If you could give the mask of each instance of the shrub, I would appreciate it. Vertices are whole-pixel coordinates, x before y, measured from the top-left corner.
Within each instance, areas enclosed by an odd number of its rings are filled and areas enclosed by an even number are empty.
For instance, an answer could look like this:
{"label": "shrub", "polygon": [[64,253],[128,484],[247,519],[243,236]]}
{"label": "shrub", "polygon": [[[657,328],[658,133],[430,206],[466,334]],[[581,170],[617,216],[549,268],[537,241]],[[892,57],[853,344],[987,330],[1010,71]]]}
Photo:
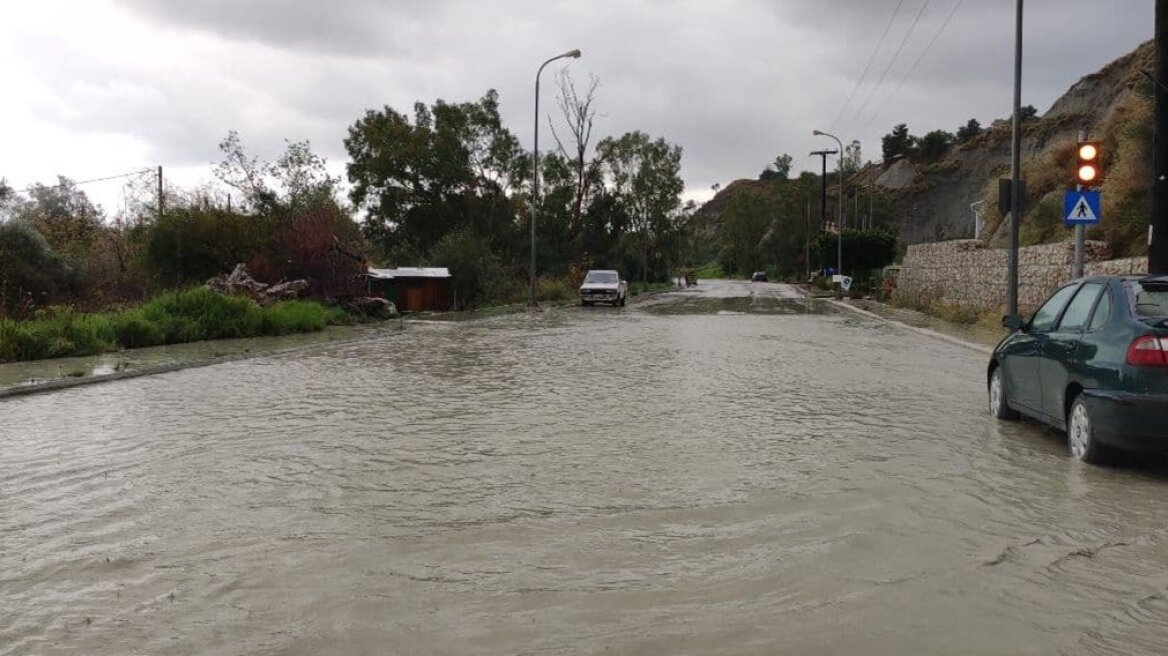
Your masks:
{"label": "shrub", "polygon": [[577,294],[577,290],[570,286],[566,280],[561,278],[546,278],[538,278],[536,291],[538,299],[546,301],[562,301],[574,299]]}
{"label": "shrub", "polygon": [[459,230],[446,235],[436,244],[429,259],[434,266],[448,267],[452,277],[451,285],[459,308],[474,307],[494,297],[500,282],[501,270],[497,257],[491,252],[487,240],[480,237],[470,230]]}
{"label": "shrub", "polygon": [[266,335],[284,335],[288,334],[320,331],[330,323],[330,310],[319,304],[308,301],[293,300],[279,303],[264,309],[261,326],[262,333]]}
{"label": "shrub", "polygon": [[53,302],[65,291],[74,287],[77,281],[76,271],[52,250],[44,238],[33,228],[24,222],[15,220],[0,223],[0,263],[4,264],[0,270],[0,314],[19,315],[26,306]]}
{"label": "shrub", "polygon": [[328,308],[315,302],[298,300],[279,303],[264,309],[250,299],[224,295],[202,288],[162,294],[141,307],[107,314],[81,314],[67,308],[51,308],[39,311],[34,319],[23,321],[0,319],[0,362],[28,360],[98,353],[123,348],[130,348],[222,338],[274,335],[318,331],[330,324],[352,323],[347,314],[340,308]]}
{"label": "shrub", "polygon": [[111,315],[110,320],[118,343],[125,348],[138,348],[163,344],[166,336],[165,332],[159,324],[147,318],[141,309],[132,309]]}
{"label": "shrub", "polygon": [[26,321],[0,320],[0,361],[16,361],[98,353],[112,349],[115,345],[113,331],[107,319],[98,315],[77,315],[69,310],[56,310],[42,313],[42,317]]}
{"label": "shrub", "polygon": [[254,336],[260,334],[263,315],[259,305],[247,298],[220,294],[205,288],[195,288],[161,295],[142,306],[141,310],[144,317],[158,325],[164,333],[166,343],[178,343],[211,339]]}

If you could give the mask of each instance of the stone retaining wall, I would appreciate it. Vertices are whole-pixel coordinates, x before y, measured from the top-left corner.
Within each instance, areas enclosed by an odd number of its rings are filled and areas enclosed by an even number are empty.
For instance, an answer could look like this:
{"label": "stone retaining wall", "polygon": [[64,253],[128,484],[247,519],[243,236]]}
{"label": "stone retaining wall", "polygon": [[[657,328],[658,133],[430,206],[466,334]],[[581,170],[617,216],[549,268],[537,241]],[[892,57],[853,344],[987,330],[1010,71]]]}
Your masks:
{"label": "stone retaining wall", "polygon": [[[1007,261],[1007,250],[986,248],[981,240],[958,240],[909,246],[900,273],[894,300],[909,306],[930,305],[940,303],[977,312],[999,311],[1005,306]],[[1021,248],[1019,252],[1019,310],[1028,315],[1051,293],[1070,278],[1074,254],[1073,241]],[[1104,242],[1088,241],[1085,250],[1085,274],[1135,275],[1146,272],[1146,257],[1110,260],[1110,250]]]}

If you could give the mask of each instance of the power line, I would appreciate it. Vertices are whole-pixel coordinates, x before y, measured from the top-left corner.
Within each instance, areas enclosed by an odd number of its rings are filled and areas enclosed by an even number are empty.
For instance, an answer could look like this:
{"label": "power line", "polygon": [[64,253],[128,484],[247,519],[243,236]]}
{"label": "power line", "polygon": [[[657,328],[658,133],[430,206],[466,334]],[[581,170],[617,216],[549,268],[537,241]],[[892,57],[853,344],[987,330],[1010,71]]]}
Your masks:
{"label": "power line", "polygon": [[921,52],[903,77],[894,91],[882,102],[863,127],[861,131],[866,131],[881,114],[887,105],[901,90],[931,49],[938,40],[963,4],[965,0],[957,0],[953,8],[932,38]]}
{"label": "power line", "polygon": [[830,124],[829,131],[833,131],[839,121],[854,98],[855,95],[867,77],[884,42],[905,0],[899,0],[887,23],[885,28],[862,73],[859,79],[851,91],[846,101],[840,108],[836,116]]}
{"label": "power line", "polygon": [[856,124],[871,101],[876,91],[884,82],[889,72],[899,57],[929,5],[932,0],[925,0],[920,9],[915,16],[909,28],[897,49],[888,63],[882,72],[880,77],[876,84],[870,90],[864,102],[856,112],[852,120],[848,123],[847,128],[843,131],[848,132]]}
{"label": "power line", "polygon": [[66,184],[71,184],[75,186],[118,179],[155,172],[156,168],[148,168],[126,173],[97,178],[79,181],[70,181],[67,183],[59,183],[55,185],[43,185],[35,184],[24,188],[22,191],[26,193],[38,188],[56,188],[66,186]]}

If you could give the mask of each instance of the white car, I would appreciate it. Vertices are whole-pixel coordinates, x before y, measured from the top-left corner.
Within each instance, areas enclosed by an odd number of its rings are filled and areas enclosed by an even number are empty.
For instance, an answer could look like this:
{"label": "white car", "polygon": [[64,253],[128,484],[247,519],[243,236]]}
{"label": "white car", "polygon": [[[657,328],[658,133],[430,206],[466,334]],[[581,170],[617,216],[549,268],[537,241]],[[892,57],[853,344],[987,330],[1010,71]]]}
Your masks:
{"label": "white car", "polygon": [[615,306],[625,306],[627,296],[627,282],[621,279],[618,272],[614,270],[590,270],[587,274],[580,289],[581,305],[588,306],[598,303],[610,303]]}

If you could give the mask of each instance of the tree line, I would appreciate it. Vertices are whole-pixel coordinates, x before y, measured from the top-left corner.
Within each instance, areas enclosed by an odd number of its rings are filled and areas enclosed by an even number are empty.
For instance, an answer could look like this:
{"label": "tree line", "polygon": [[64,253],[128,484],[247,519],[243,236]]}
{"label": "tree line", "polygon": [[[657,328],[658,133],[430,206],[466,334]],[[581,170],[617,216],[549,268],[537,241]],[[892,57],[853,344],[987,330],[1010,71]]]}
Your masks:
{"label": "tree line", "polygon": [[[162,291],[200,284],[242,262],[262,281],[308,278],[314,296],[328,298],[360,294],[365,266],[448,266],[462,307],[523,299],[527,279],[532,191],[532,158],[500,117],[498,93],[490,89],[474,102],[416,102],[409,114],[389,106],[367,111],[349,127],[346,140],[348,190],[307,142],[289,142],[280,157],[268,163],[248,154],[239,135],[231,131],[220,144],[222,159],[213,171],[218,184],[232,190],[227,204],[211,186],[186,190],[167,185],[159,197],[154,180],[145,177],[129,186],[127,210],[112,218],[91,202],[83,189],[67,178],[19,192],[0,182],[0,316],[25,317],[44,307],[62,303],[87,308],[136,303]],[[597,80],[580,90],[566,73],[560,73],[557,103],[561,121],[551,121],[554,147],[541,157],[536,253],[541,286],[562,293],[589,268],[613,268],[646,282],[665,279],[678,266],[692,205],[682,206],[681,147],[641,131],[595,139]]]}

